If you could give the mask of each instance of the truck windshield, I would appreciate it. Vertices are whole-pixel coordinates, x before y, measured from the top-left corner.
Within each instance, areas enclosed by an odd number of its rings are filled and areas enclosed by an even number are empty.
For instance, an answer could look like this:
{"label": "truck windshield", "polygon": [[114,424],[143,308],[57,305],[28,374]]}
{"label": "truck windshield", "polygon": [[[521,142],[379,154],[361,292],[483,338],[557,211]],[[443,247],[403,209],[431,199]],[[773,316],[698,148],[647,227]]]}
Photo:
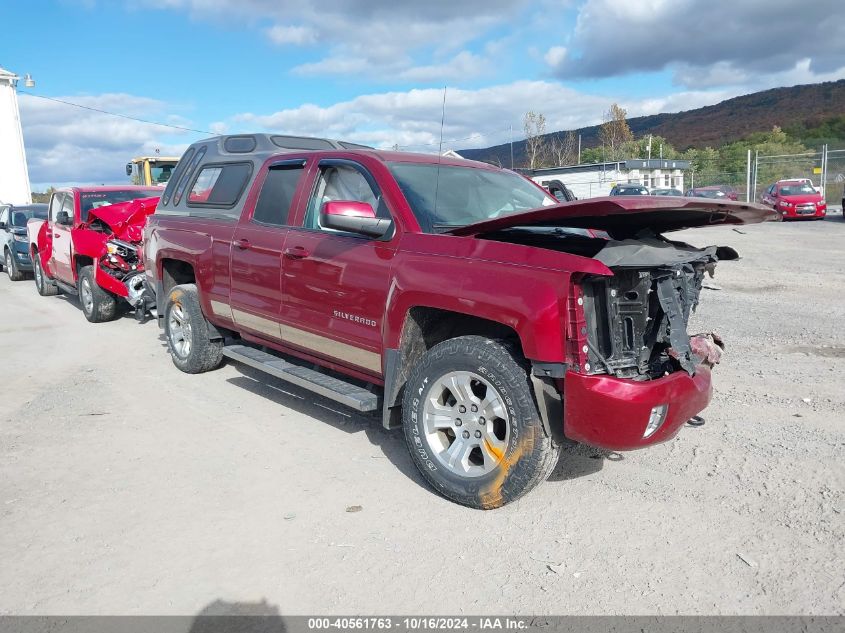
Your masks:
{"label": "truck windshield", "polygon": [[467,225],[540,207],[557,204],[556,200],[533,183],[514,173],[489,169],[420,163],[391,162],[389,166],[423,231],[430,232]]}
{"label": "truck windshield", "polygon": [[129,201],[140,198],[155,197],[161,195],[161,190],[156,188],[137,190],[90,191],[86,192],[81,192],[80,196],[81,204],[81,221],[86,222],[88,218],[88,214],[91,209],[100,207]]}
{"label": "truck windshield", "polygon": [[151,180],[151,184],[166,184],[169,180],[172,173],[177,163],[154,163],[150,165]]}

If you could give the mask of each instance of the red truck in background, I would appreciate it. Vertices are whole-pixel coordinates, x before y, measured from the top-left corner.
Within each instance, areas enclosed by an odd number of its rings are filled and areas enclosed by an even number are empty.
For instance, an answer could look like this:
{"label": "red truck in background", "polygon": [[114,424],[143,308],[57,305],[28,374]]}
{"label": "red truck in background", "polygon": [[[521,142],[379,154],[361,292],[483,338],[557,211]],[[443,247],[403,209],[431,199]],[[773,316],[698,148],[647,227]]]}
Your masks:
{"label": "red truck in background", "polygon": [[778,214],[762,206],[721,200],[623,196],[561,203],[536,184],[512,172],[486,164],[429,155],[378,151],[337,141],[259,134],[217,137],[193,144],[181,159],[144,231],[145,270],[174,364],[186,373],[214,370],[227,357],[362,411],[380,411],[385,428],[402,427],[413,461],[428,482],[448,499],[474,508],[495,508],[518,498],[550,475],[567,440],[614,450],[636,449],[672,439],[711,399],[711,367],[719,360],[721,341],[715,334],[688,335],[686,322],[697,305],[704,275],[721,259],[737,258],[730,247],[698,248],[668,239],[662,234],[686,228],[777,220]]}
{"label": "red truck in background", "polygon": [[47,220],[30,220],[27,229],[37,291],[43,296],[57,295],[60,291],[79,296],[84,316],[91,322],[102,322],[114,318],[122,299],[134,307],[143,305],[144,277],[139,248],[146,217],[154,211],[161,188],[130,186],[60,188],[51,195]]}

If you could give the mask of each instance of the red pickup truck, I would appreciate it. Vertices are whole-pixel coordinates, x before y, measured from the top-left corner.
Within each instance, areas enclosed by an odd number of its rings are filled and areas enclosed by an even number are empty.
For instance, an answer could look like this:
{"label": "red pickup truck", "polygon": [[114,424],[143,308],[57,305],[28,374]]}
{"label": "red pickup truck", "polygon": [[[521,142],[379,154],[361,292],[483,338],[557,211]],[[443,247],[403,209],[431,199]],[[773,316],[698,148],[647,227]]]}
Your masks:
{"label": "red pickup truck", "polygon": [[378,151],[329,140],[256,134],[218,137],[195,143],[186,151],[146,227],[144,241],[146,272],[174,364],[188,374],[212,370],[228,357],[363,411],[379,410],[385,427],[402,426],[412,458],[427,481],[448,499],[476,508],[495,508],[520,497],[549,475],[568,439],[612,450],[635,449],[671,439],[711,398],[711,366],[718,361],[721,340],[713,335],[688,336],[685,326],[699,299],[703,276],[720,259],[737,258],[728,247],[697,248],[662,237],[669,231],[701,226],[758,222],[779,218],[771,209],[737,202],[653,197],[613,197],[561,203],[521,175],[482,163],[406,153]]}
{"label": "red pickup truck", "polygon": [[142,305],[145,281],[139,249],[142,232],[147,217],[154,210],[162,189],[136,186],[102,186],[59,189],[51,195],[47,220],[30,220],[27,228],[37,290],[43,296],[52,296],[61,291],[79,296],[84,316],[91,322],[107,321],[115,317],[121,301],[125,300],[131,305]]}

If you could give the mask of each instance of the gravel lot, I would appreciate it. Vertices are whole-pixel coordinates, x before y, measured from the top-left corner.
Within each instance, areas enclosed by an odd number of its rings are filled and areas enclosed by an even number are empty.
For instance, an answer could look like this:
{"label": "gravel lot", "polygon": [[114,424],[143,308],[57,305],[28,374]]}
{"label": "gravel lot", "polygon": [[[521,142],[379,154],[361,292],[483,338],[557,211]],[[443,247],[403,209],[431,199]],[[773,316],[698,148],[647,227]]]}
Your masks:
{"label": "gravel lot", "polygon": [[171,364],[155,322],[139,325],[130,316],[109,324],[87,324],[74,298],[38,296],[31,281],[13,283],[0,276],[0,347],[3,365],[0,445],[0,614],[193,614],[220,602],[275,609],[283,615],[332,613],[845,614],[845,388],[845,221],[837,214],[824,221],[691,231],[681,237],[699,245],[718,243],[734,246],[744,259],[721,264],[714,281],[722,290],[707,290],[690,331],[719,330],[728,350],[715,374],[716,394],[702,428],[688,427],[671,443],[634,453],[602,455],[592,449],[567,450],[551,479],[521,501],[494,512],[472,511],[447,502],[430,491],[414,470],[400,433],[385,433],[377,422],[233,364],[199,377],[182,374]]}

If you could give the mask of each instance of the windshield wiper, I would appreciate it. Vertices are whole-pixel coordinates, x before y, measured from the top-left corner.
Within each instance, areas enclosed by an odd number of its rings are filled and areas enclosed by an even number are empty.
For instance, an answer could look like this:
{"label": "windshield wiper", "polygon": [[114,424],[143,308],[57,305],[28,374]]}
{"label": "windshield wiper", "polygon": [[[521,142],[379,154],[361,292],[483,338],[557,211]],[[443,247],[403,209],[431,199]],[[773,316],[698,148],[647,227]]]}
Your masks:
{"label": "windshield wiper", "polygon": [[447,232],[456,228],[460,228],[467,225],[461,224],[435,223],[431,225],[433,230],[439,232]]}

